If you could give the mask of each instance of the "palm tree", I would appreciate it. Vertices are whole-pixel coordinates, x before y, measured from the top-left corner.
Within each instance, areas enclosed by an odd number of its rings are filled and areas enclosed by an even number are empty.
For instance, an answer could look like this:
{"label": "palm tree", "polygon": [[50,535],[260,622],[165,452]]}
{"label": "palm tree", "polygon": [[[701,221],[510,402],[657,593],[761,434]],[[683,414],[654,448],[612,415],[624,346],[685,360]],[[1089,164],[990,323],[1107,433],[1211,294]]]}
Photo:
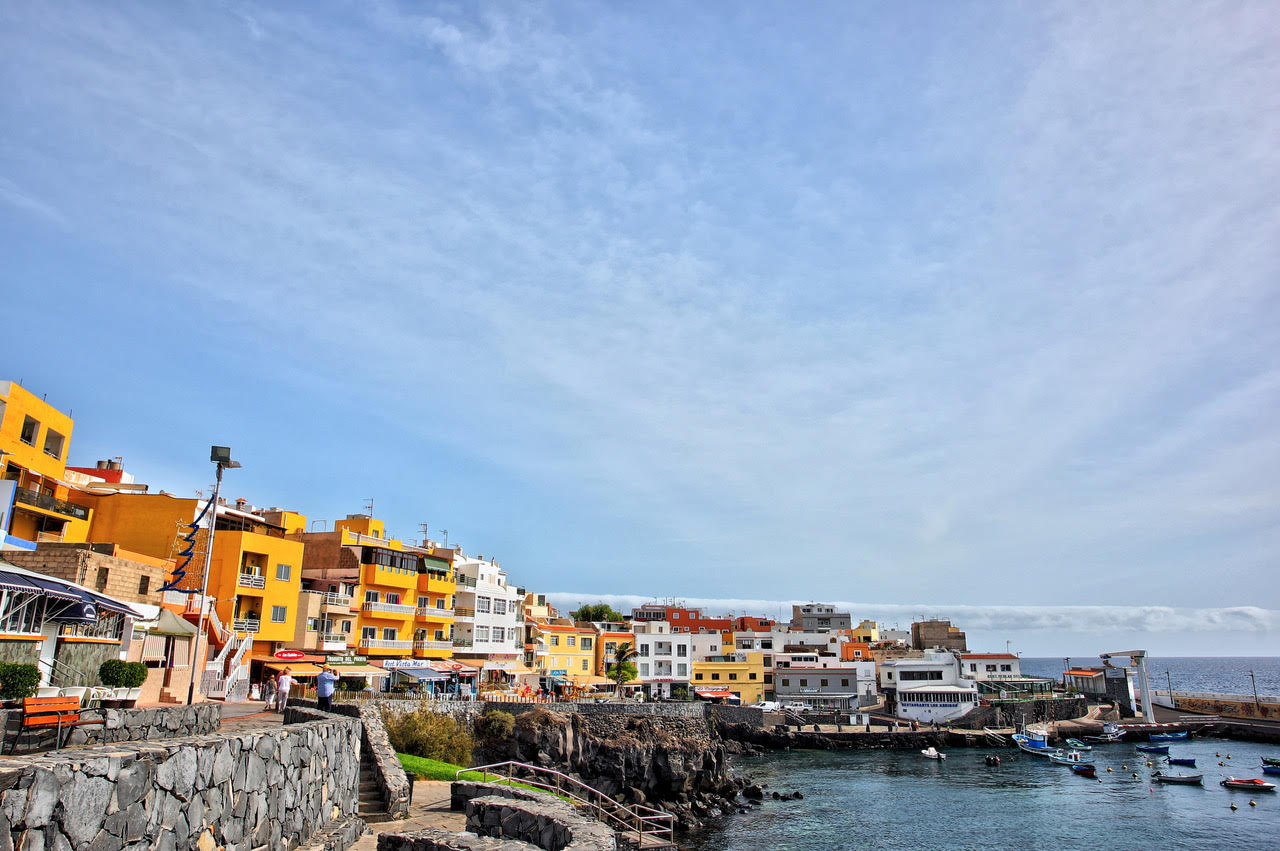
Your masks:
{"label": "palm tree", "polygon": [[615,661],[613,667],[612,674],[616,682],[615,697],[621,697],[621,689],[624,682],[635,678],[635,666],[633,661],[639,656],[638,650],[629,642],[625,642],[617,646],[614,652]]}

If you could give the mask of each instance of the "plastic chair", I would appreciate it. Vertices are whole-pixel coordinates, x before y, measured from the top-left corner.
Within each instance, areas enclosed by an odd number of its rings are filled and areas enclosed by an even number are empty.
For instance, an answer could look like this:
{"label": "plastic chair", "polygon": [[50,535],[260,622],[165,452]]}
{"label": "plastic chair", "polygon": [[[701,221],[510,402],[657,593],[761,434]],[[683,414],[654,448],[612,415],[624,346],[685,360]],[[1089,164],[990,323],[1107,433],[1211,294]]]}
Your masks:
{"label": "plastic chair", "polygon": [[88,705],[93,706],[99,706],[102,700],[112,699],[114,693],[112,688],[104,687],[91,687],[88,694]]}
{"label": "plastic chair", "polygon": [[60,692],[60,697],[74,697],[78,699],[82,705],[85,703],[87,693],[89,692],[89,687],[63,687]]}
{"label": "plastic chair", "polygon": [[59,687],[47,686],[38,686],[36,697],[57,697],[61,695],[61,690]]}
{"label": "plastic chair", "polygon": [[126,702],[126,706],[131,707],[135,706],[142,693],[142,689],[140,688],[127,689],[125,697]]}

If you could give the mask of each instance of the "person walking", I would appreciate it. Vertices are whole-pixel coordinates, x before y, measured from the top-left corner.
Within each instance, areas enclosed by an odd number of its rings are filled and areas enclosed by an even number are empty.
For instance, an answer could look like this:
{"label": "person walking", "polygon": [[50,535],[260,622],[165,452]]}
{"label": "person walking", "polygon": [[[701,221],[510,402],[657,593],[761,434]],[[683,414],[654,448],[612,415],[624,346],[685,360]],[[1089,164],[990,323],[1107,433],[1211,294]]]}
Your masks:
{"label": "person walking", "polygon": [[276,679],[276,711],[280,713],[284,713],[288,700],[290,691],[293,681],[290,667],[285,667]]}
{"label": "person walking", "polygon": [[339,677],[332,668],[325,666],[316,677],[317,705],[320,710],[328,712],[332,711],[331,699]]}

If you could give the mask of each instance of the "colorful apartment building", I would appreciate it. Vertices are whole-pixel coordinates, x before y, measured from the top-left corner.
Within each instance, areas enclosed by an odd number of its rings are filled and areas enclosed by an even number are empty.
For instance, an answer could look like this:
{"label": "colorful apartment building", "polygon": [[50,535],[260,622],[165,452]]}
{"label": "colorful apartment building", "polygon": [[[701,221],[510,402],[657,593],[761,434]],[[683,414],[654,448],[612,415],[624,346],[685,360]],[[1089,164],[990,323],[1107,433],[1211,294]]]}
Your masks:
{"label": "colorful apartment building", "polygon": [[539,687],[549,691],[558,686],[570,685],[581,687],[595,684],[600,676],[596,673],[597,663],[598,636],[595,629],[587,625],[579,626],[563,620],[559,622],[538,622],[526,623],[526,634],[533,642],[545,648],[545,653],[535,657],[536,669],[539,680]]}
{"label": "colorful apartment building", "polygon": [[479,667],[485,682],[504,683],[527,671],[522,659],[524,654],[525,636],[523,609],[526,597],[525,590],[509,582],[506,572],[494,560],[486,560],[483,556],[469,557],[457,549],[451,550],[433,549],[438,555],[451,554],[457,586],[453,648],[454,658],[469,661]]}
{"label": "colorful apartment building", "polygon": [[32,550],[41,542],[81,543],[87,541],[91,522],[91,508],[70,500],[73,490],[66,481],[66,464],[74,423],[72,418],[12,381],[0,381],[0,467],[3,477],[0,481],[0,549]]}
{"label": "colorful apartment building", "polygon": [[616,661],[616,653],[619,647],[626,643],[635,647],[634,636],[631,632],[614,629],[600,623],[596,628],[596,652],[595,673],[600,676],[609,677],[609,669]]}
{"label": "colorful apartment building", "polygon": [[704,616],[700,609],[661,603],[648,603],[632,609],[632,622],[656,622],[663,621],[669,623],[671,632],[696,633],[731,632],[734,627],[734,619],[727,617],[714,618]]}
{"label": "colorful apartment building", "polygon": [[734,652],[695,660],[692,665],[694,691],[698,696],[706,699],[728,699],[732,702],[739,702],[744,705],[759,702],[765,699],[765,691],[763,653],[758,652]]}

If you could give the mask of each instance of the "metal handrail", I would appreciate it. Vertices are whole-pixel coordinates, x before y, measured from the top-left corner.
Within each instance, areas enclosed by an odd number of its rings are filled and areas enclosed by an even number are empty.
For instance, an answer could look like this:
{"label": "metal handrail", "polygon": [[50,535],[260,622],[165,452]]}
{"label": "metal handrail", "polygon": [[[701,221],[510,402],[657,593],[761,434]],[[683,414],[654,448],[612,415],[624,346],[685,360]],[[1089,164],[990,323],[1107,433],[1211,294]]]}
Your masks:
{"label": "metal handrail", "polygon": [[[459,770],[455,775],[455,781],[468,771],[480,772],[482,777],[489,773],[497,774],[500,784],[503,779],[496,769],[506,769],[506,784],[516,782],[553,792],[593,811],[596,819],[612,827],[616,832],[633,833],[642,841],[644,836],[664,837],[672,843],[674,834],[674,815],[665,811],[643,805],[628,806],[606,795],[593,787],[559,771],[514,761],[498,763]],[[552,777],[554,785],[528,778],[515,776],[515,769]],[[653,826],[652,822],[665,822],[665,827]]]}

